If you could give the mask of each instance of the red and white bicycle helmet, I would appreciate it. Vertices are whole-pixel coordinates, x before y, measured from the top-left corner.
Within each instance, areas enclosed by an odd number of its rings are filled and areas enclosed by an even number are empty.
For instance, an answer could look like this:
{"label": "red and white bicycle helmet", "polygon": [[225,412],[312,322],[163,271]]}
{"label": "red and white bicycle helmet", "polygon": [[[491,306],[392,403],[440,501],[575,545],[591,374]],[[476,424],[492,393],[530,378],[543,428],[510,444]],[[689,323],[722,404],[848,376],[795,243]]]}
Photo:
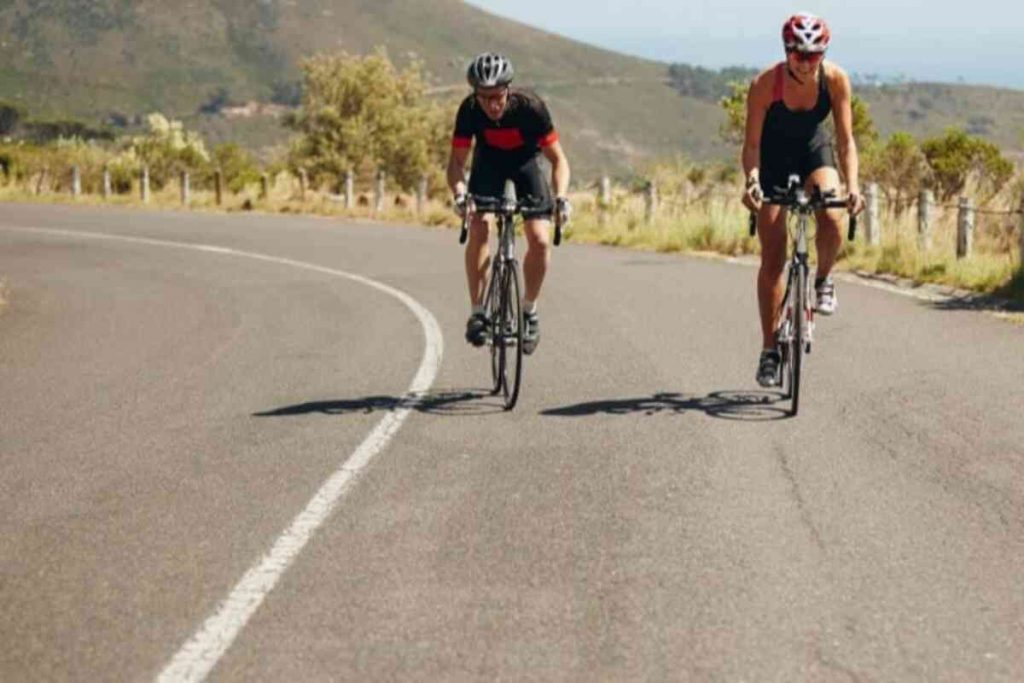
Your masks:
{"label": "red and white bicycle helmet", "polygon": [[782,36],[786,52],[793,51],[811,53],[824,53],[828,48],[831,36],[830,30],[824,19],[807,13],[802,13],[790,17],[784,24],[782,31]]}

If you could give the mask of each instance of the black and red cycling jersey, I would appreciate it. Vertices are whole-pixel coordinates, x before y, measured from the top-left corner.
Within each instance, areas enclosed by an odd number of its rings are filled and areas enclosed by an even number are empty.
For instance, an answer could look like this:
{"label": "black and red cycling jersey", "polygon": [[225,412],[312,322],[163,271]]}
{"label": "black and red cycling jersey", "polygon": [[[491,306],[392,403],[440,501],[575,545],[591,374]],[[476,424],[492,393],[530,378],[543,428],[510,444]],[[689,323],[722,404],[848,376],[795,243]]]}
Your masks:
{"label": "black and red cycling jersey", "polygon": [[537,155],[543,148],[551,146],[559,140],[549,112],[543,101],[533,93],[521,90],[510,90],[506,110],[499,121],[491,121],[472,93],[463,101],[458,110],[452,144],[454,148],[469,149],[476,140],[476,154],[491,159],[499,159],[511,164],[521,163]]}

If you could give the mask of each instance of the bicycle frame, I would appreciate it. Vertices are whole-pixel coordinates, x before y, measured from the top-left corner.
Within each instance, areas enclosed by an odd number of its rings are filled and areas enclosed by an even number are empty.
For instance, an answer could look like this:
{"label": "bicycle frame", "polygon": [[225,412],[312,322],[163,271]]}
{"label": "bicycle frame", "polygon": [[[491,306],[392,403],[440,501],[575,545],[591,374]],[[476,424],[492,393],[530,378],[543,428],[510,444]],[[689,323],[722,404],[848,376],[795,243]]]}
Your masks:
{"label": "bicycle frame", "polygon": [[[809,282],[809,274],[810,268],[807,241],[809,219],[807,214],[802,213],[797,215],[795,233],[793,240],[793,252],[787,268],[787,284],[781,308],[779,312],[779,321],[776,326],[779,331],[779,343],[787,343],[792,341],[792,329],[783,329],[783,324],[787,316],[792,314],[797,305],[796,289],[801,281],[800,275],[805,273],[804,283]],[[813,308],[805,304],[807,325],[803,327],[802,335],[806,350],[809,353],[813,339],[814,317]],[[809,291],[804,291],[803,302],[809,302]]]}

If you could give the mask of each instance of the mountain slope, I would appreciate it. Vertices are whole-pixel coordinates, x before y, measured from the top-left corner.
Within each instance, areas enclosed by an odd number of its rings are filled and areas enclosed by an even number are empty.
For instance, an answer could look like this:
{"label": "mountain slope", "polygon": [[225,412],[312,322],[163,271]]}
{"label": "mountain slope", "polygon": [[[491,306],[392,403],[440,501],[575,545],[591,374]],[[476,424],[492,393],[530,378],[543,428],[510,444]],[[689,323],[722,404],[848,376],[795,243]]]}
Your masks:
{"label": "mountain slope", "polygon": [[[685,145],[687,105],[703,111],[704,104],[684,101],[665,84],[665,65],[595,48],[491,15],[457,0],[183,0],[173,3],[149,0],[0,0],[0,33],[9,37],[0,47],[5,68],[0,74],[0,98],[16,99],[40,114],[102,118],[113,112],[130,115],[157,110],[179,117],[190,115],[219,88],[225,87],[233,100],[270,99],[276,85],[296,80],[301,57],[323,49],[362,53],[382,44],[399,63],[414,58],[423,62],[433,83],[461,92],[464,66],[471,56],[486,49],[503,51],[515,61],[522,82],[552,96],[552,108],[569,146],[590,167],[624,168],[623,152],[632,160],[659,152],[681,151],[687,147],[713,154],[715,142]],[[649,112],[637,116],[632,103],[645,101]],[[640,117],[643,126],[626,123]]]}
{"label": "mountain slope", "polygon": [[[625,171],[652,157],[684,152],[698,159],[735,158],[738,151],[721,143],[717,134],[721,114],[713,95],[677,93],[668,82],[668,65],[609,52],[492,15],[456,0],[101,0],[0,0],[0,98],[21,101],[36,115],[101,119],[116,113],[129,117],[155,110],[186,120],[216,141],[236,138],[256,148],[284,141],[288,133],[271,120],[227,121],[219,117],[196,116],[197,109],[223,88],[232,100],[269,100],[278,88],[298,80],[300,59],[319,50],[362,53],[383,45],[398,63],[421,60],[439,97],[454,98],[465,91],[463,69],[471,56],[486,49],[507,53],[516,64],[520,83],[533,86],[548,99],[578,175]],[[868,101],[883,133],[902,128],[919,134],[938,131],[947,125],[963,125],[1006,146],[1017,146],[1024,123],[1024,93],[959,86],[902,86],[859,91]]]}

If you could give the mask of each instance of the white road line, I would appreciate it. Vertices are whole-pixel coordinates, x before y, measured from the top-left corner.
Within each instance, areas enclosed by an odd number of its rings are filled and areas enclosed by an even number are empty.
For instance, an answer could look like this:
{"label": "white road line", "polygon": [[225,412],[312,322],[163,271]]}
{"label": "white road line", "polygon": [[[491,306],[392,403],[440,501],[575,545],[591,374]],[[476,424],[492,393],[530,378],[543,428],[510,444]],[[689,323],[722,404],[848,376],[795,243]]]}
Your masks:
{"label": "white road line", "polygon": [[443,353],[443,339],[437,321],[428,310],[404,292],[365,277],[300,261],[209,245],[185,243],[127,236],[37,228],[0,226],[0,228],[66,237],[122,241],[155,246],[194,250],[247,258],[294,267],[348,279],[381,291],[401,301],[419,320],[425,336],[425,350],[418,370],[407,392],[407,396],[397,408],[387,414],[350,457],[332,474],[259,562],[249,569],[215,611],[174,656],[158,676],[159,681],[201,681],[206,678],[317,530],[331,515],[338,503],[373,458],[385,448],[435,380]]}

